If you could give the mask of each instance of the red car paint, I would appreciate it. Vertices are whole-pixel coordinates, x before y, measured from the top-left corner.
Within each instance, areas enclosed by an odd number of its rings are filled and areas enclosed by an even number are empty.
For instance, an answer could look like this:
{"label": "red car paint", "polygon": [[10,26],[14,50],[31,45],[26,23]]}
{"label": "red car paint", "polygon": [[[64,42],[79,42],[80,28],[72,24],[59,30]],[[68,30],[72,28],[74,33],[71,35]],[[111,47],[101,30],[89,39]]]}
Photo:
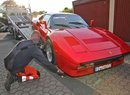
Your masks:
{"label": "red car paint", "polygon": [[[53,46],[56,62],[59,68],[65,72],[67,74],[71,76],[82,76],[88,74],[94,73],[97,66],[101,66],[107,64],[111,64],[111,67],[114,67],[123,63],[124,59],[122,55],[124,55],[130,52],[130,48],[125,42],[115,35],[108,31],[104,29],[100,28],[93,28],[95,27],[89,28],[78,28],[68,29],[70,28],[64,29],[46,29],[49,31],[46,33],[35,23],[33,23],[34,28],[40,31],[42,38],[42,39],[45,43],[47,38],[49,38],[51,41]],[[82,67],[81,64],[85,64],[85,67],[81,68],[78,67]],[[97,62],[103,60],[105,59],[108,61],[101,62]],[[113,57],[117,57],[118,58],[114,58],[113,60]],[[116,56],[121,56],[119,57]]]}

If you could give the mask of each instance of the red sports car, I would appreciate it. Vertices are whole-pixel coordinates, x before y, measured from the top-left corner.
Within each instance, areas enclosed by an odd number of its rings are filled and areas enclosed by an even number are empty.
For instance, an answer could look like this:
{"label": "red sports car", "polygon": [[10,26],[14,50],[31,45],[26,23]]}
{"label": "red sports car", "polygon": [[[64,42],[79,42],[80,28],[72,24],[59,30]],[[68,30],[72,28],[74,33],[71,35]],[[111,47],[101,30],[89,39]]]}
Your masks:
{"label": "red sports car", "polygon": [[112,33],[102,28],[90,27],[89,26],[79,15],[66,13],[59,13],[57,14],[46,14],[41,16],[38,20],[33,22],[34,28],[37,30],[39,30],[42,36],[41,38],[43,42],[44,44],[45,42],[45,49],[47,57],[47,58],[52,64],[56,64],[63,72],[71,76],[80,76],[100,71],[117,66],[123,63],[124,59],[124,55],[128,54],[130,51],[130,47],[122,40],[118,37]]}

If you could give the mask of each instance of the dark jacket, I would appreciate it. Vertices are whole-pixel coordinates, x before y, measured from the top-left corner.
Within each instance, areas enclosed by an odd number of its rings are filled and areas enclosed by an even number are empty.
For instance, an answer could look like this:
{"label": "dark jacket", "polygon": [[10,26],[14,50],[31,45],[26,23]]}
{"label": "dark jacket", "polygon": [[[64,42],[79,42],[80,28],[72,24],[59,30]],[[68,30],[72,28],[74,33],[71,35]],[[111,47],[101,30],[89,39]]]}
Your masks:
{"label": "dark jacket", "polygon": [[[50,70],[51,70],[51,71],[56,73],[57,71],[56,67],[50,63],[48,61],[43,54],[41,50],[37,45],[38,44],[32,44],[34,43],[30,40],[25,40],[27,41],[22,41],[18,43],[14,49],[10,52],[9,56],[11,56],[9,60],[13,60],[6,63],[11,64],[12,67],[10,67],[10,71],[14,72],[12,73],[17,73],[23,71],[25,66],[26,66],[33,60],[31,59],[35,59],[41,63],[41,65],[42,65],[46,68]],[[17,53],[15,55],[15,52],[19,52]],[[8,69],[8,66],[5,67]],[[12,57],[11,55],[12,52]]]}

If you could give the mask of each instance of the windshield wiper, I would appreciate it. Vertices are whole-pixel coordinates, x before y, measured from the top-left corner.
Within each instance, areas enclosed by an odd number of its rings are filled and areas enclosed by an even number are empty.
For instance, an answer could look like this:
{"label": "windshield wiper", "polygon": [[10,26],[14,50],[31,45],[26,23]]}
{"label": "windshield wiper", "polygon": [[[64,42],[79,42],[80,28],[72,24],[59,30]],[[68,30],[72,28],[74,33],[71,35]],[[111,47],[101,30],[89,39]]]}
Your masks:
{"label": "windshield wiper", "polygon": [[83,24],[85,23],[77,22],[68,22],[71,24]]}
{"label": "windshield wiper", "polygon": [[[81,22],[69,22],[69,24],[80,25],[84,26],[84,28],[89,27],[87,25]],[[81,28],[80,26],[79,28]]]}
{"label": "windshield wiper", "polygon": [[67,27],[71,28],[71,27],[65,24],[53,24],[57,26]]}
{"label": "windshield wiper", "polygon": [[86,26],[87,26],[87,25],[81,22],[69,22],[69,24],[74,24],[79,25],[80,24]]}

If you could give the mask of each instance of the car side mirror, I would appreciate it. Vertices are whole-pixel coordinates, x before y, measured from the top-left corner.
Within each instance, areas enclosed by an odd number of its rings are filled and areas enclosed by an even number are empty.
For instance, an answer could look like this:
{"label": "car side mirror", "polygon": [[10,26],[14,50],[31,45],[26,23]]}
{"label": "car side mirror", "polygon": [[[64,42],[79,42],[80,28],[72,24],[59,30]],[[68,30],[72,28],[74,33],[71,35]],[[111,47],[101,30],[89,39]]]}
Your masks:
{"label": "car side mirror", "polygon": [[41,27],[45,27],[43,28],[47,29],[47,25],[46,21],[39,21],[38,23],[37,21],[37,26]]}
{"label": "car side mirror", "polygon": [[40,22],[37,22],[36,25],[39,26],[40,26]]}
{"label": "car side mirror", "polygon": [[90,20],[90,22],[89,26],[92,27],[93,27],[94,23],[94,20]]}

